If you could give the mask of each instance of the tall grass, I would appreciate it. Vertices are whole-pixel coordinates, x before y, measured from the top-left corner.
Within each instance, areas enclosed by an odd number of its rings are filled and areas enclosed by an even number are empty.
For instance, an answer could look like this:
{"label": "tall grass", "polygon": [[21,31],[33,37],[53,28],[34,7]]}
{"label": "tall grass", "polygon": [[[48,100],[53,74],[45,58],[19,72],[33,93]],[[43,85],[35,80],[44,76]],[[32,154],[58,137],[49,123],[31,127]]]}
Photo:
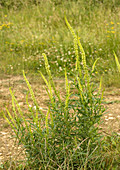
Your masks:
{"label": "tall grass", "polygon": [[[42,58],[42,53],[48,51],[48,56],[49,64],[53,66],[53,73],[64,75],[64,70],[60,69],[65,65],[68,69],[74,67],[75,56],[74,54],[73,47],[70,34],[67,30],[66,25],[64,21],[64,13],[67,14],[67,17],[77,32],[78,36],[79,36],[85,50],[87,51],[86,56],[88,64],[91,66],[98,57],[100,58],[100,62],[98,64],[96,69],[96,73],[104,74],[105,78],[106,77],[117,74],[115,70],[115,64],[113,61],[114,58],[113,53],[113,49],[119,57],[119,45],[120,41],[119,34],[120,29],[119,14],[119,1],[113,1],[109,2],[108,0],[102,1],[86,1],[82,0],[74,1],[57,1],[52,0],[42,1],[24,1],[19,1],[21,5],[16,1],[8,0],[10,1],[1,1],[1,5],[0,34],[1,41],[0,42],[0,53],[1,57],[0,60],[1,64],[0,71],[1,73],[14,74],[20,74],[23,69],[27,72],[32,73],[41,71],[44,72],[43,66],[44,62]],[[73,56],[71,61],[68,59]],[[62,47],[60,46],[62,43]]]}
{"label": "tall grass", "polygon": [[[72,79],[71,82],[68,77],[67,70],[65,68],[65,95],[62,99],[59,92],[56,88],[53,79],[47,56],[44,52],[43,55],[45,64],[45,68],[48,76],[47,80],[41,71],[40,73],[46,84],[46,90],[48,94],[50,101],[46,116],[39,107],[36,100],[30,84],[26,77],[24,71],[23,74],[36,109],[35,113],[31,110],[32,119],[27,118],[23,112],[18,104],[13,92],[10,90],[12,98],[13,113],[10,113],[7,109],[7,115],[4,114],[4,116],[7,121],[11,126],[14,131],[19,143],[23,145],[26,155],[27,159],[27,163],[26,165],[28,169],[84,169],[108,169],[112,167],[118,168],[119,165],[118,160],[118,152],[116,152],[116,156],[112,157],[107,154],[105,155],[107,149],[108,149],[113,145],[107,146],[107,140],[103,140],[102,136],[99,131],[99,123],[103,114],[105,110],[102,103],[103,94],[101,88],[101,80],[98,88],[92,80],[92,73],[94,73],[96,61],[94,62],[93,67],[89,70],[87,65],[86,60],[85,52],[83,48],[79,38],[75,33],[69,22],[65,19],[67,25],[69,29],[73,36],[74,43],[75,57],[76,62],[74,68]],[[115,144],[115,148],[118,148],[119,138],[117,138],[117,142]],[[80,49],[81,55],[78,54],[78,48]],[[27,99],[27,101],[29,107],[29,103]],[[80,64],[82,61],[82,65]]]}

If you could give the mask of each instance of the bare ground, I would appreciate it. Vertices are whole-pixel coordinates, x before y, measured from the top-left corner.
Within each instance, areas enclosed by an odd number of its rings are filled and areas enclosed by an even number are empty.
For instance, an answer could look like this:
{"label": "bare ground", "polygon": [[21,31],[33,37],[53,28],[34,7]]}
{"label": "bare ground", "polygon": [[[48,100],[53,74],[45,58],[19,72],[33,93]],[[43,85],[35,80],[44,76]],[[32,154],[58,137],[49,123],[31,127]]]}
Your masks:
{"label": "bare ground", "polygon": [[[9,87],[12,87],[12,89],[15,93],[15,95],[18,101],[20,106],[24,109],[27,107],[26,104],[26,99],[25,97],[28,90],[27,86],[24,80],[23,76],[7,76],[6,79],[3,75],[3,77],[0,77],[0,126],[0,164],[4,161],[10,159],[13,161],[18,159],[21,160],[25,158],[24,153],[22,147],[15,145],[15,139],[9,134],[13,133],[11,129],[8,125],[7,123],[2,116],[2,111],[6,112],[5,111],[5,105],[10,110],[12,109],[11,102],[11,98],[9,90]],[[111,87],[113,88],[110,88],[106,89],[104,96],[105,96],[105,100],[108,104],[105,104],[107,111],[105,115],[103,116],[101,125],[100,125],[103,130],[103,132],[110,134],[110,133],[115,131],[116,132],[120,135],[120,89]],[[41,79],[41,78],[34,76],[33,78],[33,76],[29,78],[29,80],[32,86],[32,88],[35,93],[35,95],[40,107],[45,108],[49,99],[46,92],[45,87],[45,85]],[[61,91],[61,95],[64,94],[64,80],[60,79],[56,79],[56,87]],[[30,99],[28,103],[32,105],[32,101]]]}

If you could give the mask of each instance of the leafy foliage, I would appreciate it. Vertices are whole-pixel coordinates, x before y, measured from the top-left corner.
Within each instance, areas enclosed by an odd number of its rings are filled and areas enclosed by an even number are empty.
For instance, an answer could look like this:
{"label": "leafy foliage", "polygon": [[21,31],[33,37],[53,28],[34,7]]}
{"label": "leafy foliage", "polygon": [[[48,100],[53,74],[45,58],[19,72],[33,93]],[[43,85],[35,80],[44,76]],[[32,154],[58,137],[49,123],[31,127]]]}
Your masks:
{"label": "leafy foliage", "polygon": [[[40,71],[40,73],[46,84],[47,88],[46,88],[50,101],[48,110],[45,116],[39,107],[36,100],[30,84],[23,71],[24,77],[30,92],[33,101],[36,108],[36,114],[31,110],[32,119],[27,118],[20,108],[16,100],[12,91],[10,90],[12,98],[12,103],[14,114],[12,115],[7,109],[7,117],[4,113],[5,118],[11,126],[15,133],[19,143],[23,145],[25,149],[27,159],[27,163],[30,168],[40,169],[67,169],[65,168],[74,169],[80,168],[89,169],[95,169],[108,168],[107,160],[103,165],[104,160],[101,161],[101,155],[99,156],[100,151],[101,151],[104,144],[102,141],[102,137],[98,130],[99,130],[98,126],[101,118],[105,110],[101,103],[103,98],[103,92],[101,92],[101,85],[102,79],[101,79],[99,88],[92,81],[92,75],[97,59],[92,68],[89,72],[86,62],[85,53],[80,41],[76,35],[73,29],[68,22],[66,18],[66,23],[70,30],[73,36],[74,40],[74,46],[76,53],[76,64],[74,70],[72,74],[72,80],[68,79],[67,72],[65,68],[65,86],[66,94],[61,99],[60,92],[56,88],[53,79],[47,57],[43,54],[45,62],[45,66],[48,77],[48,81]],[[81,53],[81,58],[79,55],[78,50],[79,46]],[[80,66],[80,59],[83,64]],[[16,113],[16,108],[19,115],[19,117]],[[112,163],[110,161],[110,166]],[[27,101],[29,106],[28,99]]]}

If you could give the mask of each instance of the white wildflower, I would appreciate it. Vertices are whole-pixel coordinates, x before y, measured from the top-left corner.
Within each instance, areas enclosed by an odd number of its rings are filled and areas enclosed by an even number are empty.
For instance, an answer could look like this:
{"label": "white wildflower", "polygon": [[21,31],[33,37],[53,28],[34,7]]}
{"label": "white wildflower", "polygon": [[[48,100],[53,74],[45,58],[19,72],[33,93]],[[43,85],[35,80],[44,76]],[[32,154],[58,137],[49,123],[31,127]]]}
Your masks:
{"label": "white wildflower", "polygon": [[106,121],[110,120],[106,118],[105,121]]}
{"label": "white wildflower", "polygon": [[112,120],[114,119],[114,117],[110,117],[107,119]]}
{"label": "white wildflower", "polygon": [[69,50],[68,52],[69,56],[71,53]]}
{"label": "white wildflower", "polygon": [[36,110],[36,106],[32,107]]}

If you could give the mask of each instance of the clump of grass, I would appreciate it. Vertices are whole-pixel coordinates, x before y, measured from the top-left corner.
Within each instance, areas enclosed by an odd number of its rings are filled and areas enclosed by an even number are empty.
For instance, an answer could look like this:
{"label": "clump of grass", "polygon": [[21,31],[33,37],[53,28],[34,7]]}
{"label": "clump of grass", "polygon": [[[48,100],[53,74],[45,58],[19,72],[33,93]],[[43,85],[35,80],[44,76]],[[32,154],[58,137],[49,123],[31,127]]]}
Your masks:
{"label": "clump of grass", "polygon": [[[10,91],[12,98],[13,113],[10,113],[7,108],[7,117],[4,113],[4,117],[11,126],[14,131],[17,138],[20,144],[22,144],[25,150],[27,159],[27,164],[29,168],[42,169],[102,169],[107,168],[113,165],[114,161],[114,157],[110,163],[106,157],[103,160],[102,157],[104,152],[103,148],[104,144],[102,141],[102,135],[98,132],[99,128],[98,125],[105,110],[102,104],[103,94],[101,88],[102,78],[98,88],[92,81],[92,76],[95,70],[95,65],[97,61],[95,61],[91,70],[89,70],[86,62],[86,58],[84,50],[80,41],[78,37],[66,19],[65,20],[67,25],[71,32],[73,36],[74,41],[75,59],[76,60],[74,70],[72,74],[73,76],[71,82],[68,78],[67,69],[65,69],[65,88],[66,94],[61,98],[60,93],[56,88],[54,83],[49,64],[46,54],[44,52],[43,55],[45,64],[45,68],[48,76],[48,81],[45,77],[40,71],[42,77],[46,84],[46,90],[48,94],[50,101],[46,116],[38,105],[34,95],[34,93],[29,82],[26,77],[23,71],[23,75],[27,84],[32,99],[35,106],[36,111],[34,113],[31,108],[31,119],[27,118],[21,109],[13,93],[10,89]],[[80,58],[78,51],[79,47],[81,54]],[[27,99],[28,108],[29,106],[28,97]],[[99,153],[102,151],[102,154]]]}

